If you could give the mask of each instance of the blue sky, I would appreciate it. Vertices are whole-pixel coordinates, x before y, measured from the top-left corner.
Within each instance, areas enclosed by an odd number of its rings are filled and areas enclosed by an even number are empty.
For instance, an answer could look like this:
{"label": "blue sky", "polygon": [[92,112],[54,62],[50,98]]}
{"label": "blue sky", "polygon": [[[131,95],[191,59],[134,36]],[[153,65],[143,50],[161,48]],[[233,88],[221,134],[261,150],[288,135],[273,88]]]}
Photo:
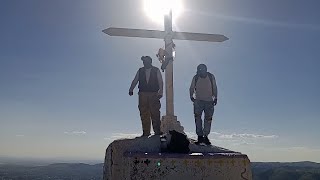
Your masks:
{"label": "blue sky", "polygon": [[[112,140],[123,137],[130,137],[141,134],[141,126],[137,103],[137,93],[132,97],[128,96],[128,89],[137,70],[142,64],[139,58],[143,55],[150,55],[154,60],[154,65],[160,67],[155,55],[160,47],[164,44],[162,40],[115,37],[106,36],[100,31],[109,27],[121,27],[163,30],[163,25],[152,21],[143,11],[143,1],[122,0],[68,1],[61,0],[51,1],[30,0],[26,1],[4,0],[0,2],[0,111],[0,156],[18,157],[88,159],[103,160],[105,149]],[[209,71],[215,74],[219,92],[219,101],[216,107],[210,138],[214,144],[247,154],[252,161],[300,161],[307,160],[320,162],[319,123],[320,80],[320,52],[318,46],[320,39],[319,2],[315,0],[302,1],[296,0],[285,0],[280,2],[276,0],[263,1],[247,0],[238,1],[206,0],[197,1],[185,0],[183,13],[176,20],[173,30],[180,31],[224,34],[231,39],[222,43],[176,41],[176,58],[174,62],[175,113],[190,137],[195,137],[195,128],[191,103],[187,92],[198,63],[206,63]],[[165,112],[165,98],[162,98],[162,112]]]}

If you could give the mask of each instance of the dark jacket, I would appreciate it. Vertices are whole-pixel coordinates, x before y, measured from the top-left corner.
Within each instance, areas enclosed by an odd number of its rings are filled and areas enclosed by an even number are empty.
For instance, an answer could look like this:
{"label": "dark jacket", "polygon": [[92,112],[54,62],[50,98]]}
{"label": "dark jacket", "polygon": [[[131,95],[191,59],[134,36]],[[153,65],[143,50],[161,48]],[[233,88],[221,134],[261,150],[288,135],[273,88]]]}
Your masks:
{"label": "dark jacket", "polygon": [[145,69],[146,71],[145,67],[140,68],[139,71],[139,82],[138,89],[139,87],[139,92],[158,92],[159,90],[159,84],[157,76],[157,71],[159,71],[160,70],[156,67],[152,66],[150,73],[150,75],[148,83],[147,84],[146,78],[146,74]]}

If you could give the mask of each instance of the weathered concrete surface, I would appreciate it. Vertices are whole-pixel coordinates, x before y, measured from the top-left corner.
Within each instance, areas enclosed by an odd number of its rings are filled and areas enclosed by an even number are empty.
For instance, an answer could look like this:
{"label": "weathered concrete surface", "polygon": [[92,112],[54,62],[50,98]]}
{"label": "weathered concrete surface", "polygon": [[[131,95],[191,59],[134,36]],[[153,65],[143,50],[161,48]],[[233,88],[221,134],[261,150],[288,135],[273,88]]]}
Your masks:
{"label": "weathered concrete surface", "polygon": [[187,180],[187,179],[194,180],[211,180],[215,179],[220,180],[245,180],[252,179],[249,159],[246,155],[235,153],[212,153],[204,154],[200,153],[192,154],[159,154],[131,153],[126,153],[125,156],[126,161],[125,166],[125,170],[123,179],[146,180],[158,179],[169,180],[179,180],[176,178]]}
{"label": "weathered concrete surface", "polygon": [[250,161],[246,155],[226,149],[215,146],[196,146],[191,139],[190,147],[192,154],[184,154],[160,153],[160,143],[159,136],[152,136],[150,137],[141,137],[133,139],[128,139],[116,140],[109,145],[106,152],[104,167],[104,180],[125,180],[134,179],[139,180],[158,179],[169,180],[179,178],[190,179],[194,180],[199,179],[217,179],[221,180],[225,179],[232,180],[252,180]]}

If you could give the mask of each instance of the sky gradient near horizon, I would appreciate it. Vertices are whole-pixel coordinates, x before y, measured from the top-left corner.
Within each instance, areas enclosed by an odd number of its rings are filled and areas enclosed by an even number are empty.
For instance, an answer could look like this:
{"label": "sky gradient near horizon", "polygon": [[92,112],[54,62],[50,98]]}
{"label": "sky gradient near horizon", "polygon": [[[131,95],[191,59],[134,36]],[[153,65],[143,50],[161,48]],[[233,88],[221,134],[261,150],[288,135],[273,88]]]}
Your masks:
{"label": "sky gradient near horizon", "polygon": [[[143,0],[100,0],[88,1],[84,0],[70,1],[58,0],[52,1],[30,0],[26,1],[10,0],[1,0],[0,6],[0,156],[15,157],[88,159],[103,160],[106,147],[115,139],[140,135],[142,131],[137,103],[137,88],[133,97],[128,96],[129,86],[138,68],[142,66],[140,59],[141,55],[149,55],[153,58],[154,66],[161,66],[155,55],[158,49],[164,45],[163,40],[116,37],[108,36],[101,31],[109,27],[120,27],[163,30],[163,25],[152,21],[143,11]],[[251,161],[311,161],[320,162],[319,120],[320,84],[320,53],[318,44],[320,40],[319,1],[315,0],[302,1],[298,0],[268,1],[243,0],[239,1],[205,0],[195,1],[185,0],[183,13],[177,18],[173,28],[177,31],[223,34],[231,39],[222,43],[176,41],[176,58],[174,62],[175,113],[189,136],[195,138],[195,128],[191,102],[187,93],[198,63],[206,63],[209,71],[216,75],[219,94],[219,100],[215,112],[210,138],[214,144],[247,154]],[[162,98],[162,112],[165,112],[165,98]]]}

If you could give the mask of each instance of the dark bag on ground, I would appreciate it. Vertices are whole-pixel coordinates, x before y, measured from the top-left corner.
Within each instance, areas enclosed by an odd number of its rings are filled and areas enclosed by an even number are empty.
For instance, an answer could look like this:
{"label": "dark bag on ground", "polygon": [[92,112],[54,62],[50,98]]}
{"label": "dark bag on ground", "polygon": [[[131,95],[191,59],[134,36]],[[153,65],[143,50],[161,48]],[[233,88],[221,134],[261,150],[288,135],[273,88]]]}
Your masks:
{"label": "dark bag on ground", "polygon": [[171,134],[171,139],[167,147],[168,151],[174,153],[189,153],[190,149],[189,148],[189,143],[190,143],[188,139],[187,140],[187,136],[181,133],[174,130],[168,132]]}

